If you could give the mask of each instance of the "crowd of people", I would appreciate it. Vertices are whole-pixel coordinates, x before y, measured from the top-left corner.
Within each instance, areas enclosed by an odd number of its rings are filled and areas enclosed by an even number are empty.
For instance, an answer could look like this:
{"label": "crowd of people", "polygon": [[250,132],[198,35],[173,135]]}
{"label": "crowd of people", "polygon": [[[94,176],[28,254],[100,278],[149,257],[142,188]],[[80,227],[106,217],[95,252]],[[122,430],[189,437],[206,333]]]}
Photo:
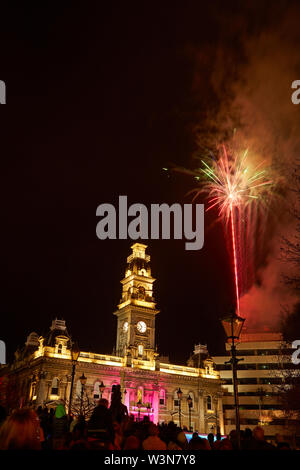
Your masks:
{"label": "crowd of people", "polygon": [[[134,416],[128,416],[127,409],[121,402],[120,390],[116,389],[113,394],[110,407],[107,399],[101,399],[88,420],[84,416],[72,417],[68,416],[64,405],[60,403],[55,408],[40,407],[35,410],[28,408],[15,409],[8,417],[4,408],[0,407],[0,449],[23,449],[84,450],[179,450],[188,450],[192,451],[205,450],[234,450],[238,448],[236,431],[232,431],[228,437],[222,439],[220,433],[215,437],[212,433],[207,435],[207,439],[199,436],[197,432],[194,432],[188,443],[185,430],[180,428],[173,422],[156,425],[146,417],[141,421],[135,421]],[[289,450],[290,446],[277,434],[276,439],[276,444],[272,445],[265,440],[263,428],[258,426],[252,432],[249,428],[240,432],[240,449],[245,450]]]}

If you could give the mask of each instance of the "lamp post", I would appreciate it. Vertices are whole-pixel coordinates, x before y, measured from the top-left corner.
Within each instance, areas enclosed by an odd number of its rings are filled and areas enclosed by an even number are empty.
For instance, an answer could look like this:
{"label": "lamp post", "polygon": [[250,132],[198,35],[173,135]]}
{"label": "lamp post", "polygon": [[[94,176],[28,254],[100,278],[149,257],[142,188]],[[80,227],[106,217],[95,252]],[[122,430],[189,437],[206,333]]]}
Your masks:
{"label": "lamp post", "polygon": [[178,398],[179,402],[179,426],[181,429],[181,402],[183,394],[183,393],[180,388],[178,388],[177,393]]}
{"label": "lamp post", "polygon": [[233,312],[221,319],[222,325],[228,340],[231,340],[231,357],[230,361],[225,362],[230,363],[232,367],[233,380],[234,398],[235,409],[236,425],[237,441],[238,449],[240,449],[240,422],[239,407],[238,392],[237,369],[237,365],[240,360],[236,356],[236,350],[235,343],[239,338],[245,319],[238,316]]}
{"label": "lamp post", "polygon": [[193,430],[191,428],[191,409],[193,405],[193,401],[190,395],[188,395],[187,401],[189,409],[189,431]]}
{"label": "lamp post", "polygon": [[102,399],[102,396],[105,389],[105,385],[104,384],[102,380],[99,386],[100,395],[100,399]]}
{"label": "lamp post", "polygon": [[82,387],[81,388],[81,393],[80,410],[80,416],[82,416],[83,402],[84,387],[86,383],[87,379],[84,375],[84,372],[81,377],[79,379],[81,383]]}
{"label": "lamp post", "polygon": [[76,364],[80,354],[80,351],[77,343],[73,343],[71,349],[72,367],[71,384],[69,402],[69,418],[71,414],[72,397],[73,393],[73,389],[75,372]]}

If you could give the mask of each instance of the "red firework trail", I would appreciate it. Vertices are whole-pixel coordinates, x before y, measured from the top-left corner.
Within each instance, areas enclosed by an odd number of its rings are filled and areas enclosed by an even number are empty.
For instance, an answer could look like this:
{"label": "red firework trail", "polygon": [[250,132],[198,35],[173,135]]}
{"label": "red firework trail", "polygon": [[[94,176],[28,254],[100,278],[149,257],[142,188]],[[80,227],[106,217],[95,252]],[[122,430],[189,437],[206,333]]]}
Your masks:
{"label": "red firework trail", "polygon": [[235,284],[236,296],[237,314],[239,315],[240,310],[239,299],[239,289],[238,274],[237,263],[236,242],[234,216],[232,206],[231,209],[231,230],[232,242],[233,252],[234,270]]}
{"label": "red firework trail", "polygon": [[252,223],[250,213],[250,205],[263,205],[268,199],[267,195],[269,194],[273,180],[269,179],[265,168],[262,168],[263,162],[257,165],[246,162],[247,158],[247,150],[240,155],[236,153],[228,154],[223,144],[223,151],[218,158],[213,157],[210,165],[201,159],[203,166],[194,172],[196,180],[201,180],[201,175],[206,177],[207,179],[204,183],[200,181],[201,187],[192,191],[196,193],[194,199],[201,193],[207,194],[209,203],[207,211],[214,207],[218,207],[218,216],[224,222],[225,226],[230,227],[232,247],[235,289],[237,313],[239,313],[240,307],[240,294],[241,292],[239,284],[240,278],[239,271],[242,271],[243,265],[242,260],[238,260],[238,254],[243,252],[242,247],[237,245],[242,242],[242,237],[237,234],[238,226]]}

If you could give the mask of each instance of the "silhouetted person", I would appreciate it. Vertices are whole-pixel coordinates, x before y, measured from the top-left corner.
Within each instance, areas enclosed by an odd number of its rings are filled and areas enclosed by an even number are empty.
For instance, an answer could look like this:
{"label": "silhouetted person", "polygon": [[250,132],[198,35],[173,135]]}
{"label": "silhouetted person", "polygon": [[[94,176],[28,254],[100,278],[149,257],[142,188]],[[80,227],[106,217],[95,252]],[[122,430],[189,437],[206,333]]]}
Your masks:
{"label": "silhouetted person", "polygon": [[121,394],[120,385],[113,385],[112,388],[112,393],[110,409],[112,414],[112,417],[113,421],[117,421],[117,422],[121,423],[126,416],[128,416],[128,412],[127,408],[121,401]]}
{"label": "silhouetted person", "polygon": [[113,424],[112,413],[110,409],[108,409],[108,401],[105,399],[100,399],[98,404],[95,408],[88,422],[88,435],[92,438],[100,440],[104,442],[114,443],[114,431]]}

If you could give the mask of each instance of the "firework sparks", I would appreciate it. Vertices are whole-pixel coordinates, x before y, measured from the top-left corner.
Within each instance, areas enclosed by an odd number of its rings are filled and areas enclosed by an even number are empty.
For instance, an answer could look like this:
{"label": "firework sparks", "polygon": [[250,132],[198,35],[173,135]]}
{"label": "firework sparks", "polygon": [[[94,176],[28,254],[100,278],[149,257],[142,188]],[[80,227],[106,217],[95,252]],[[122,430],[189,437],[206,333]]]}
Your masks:
{"label": "firework sparks", "polygon": [[[203,193],[208,195],[208,206],[206,210],[208,211],[216,207],[220,218],[230,228],[231,235],[236,298],[237,311],[239,314],[239,301],[240,297],[239,284],[239,271],[238,252],[237,240],[241,240],[237,233],[238,229],[241,225],[241,220],[251,213],[247,210],[249,206],[255,204],[265,204],[273,181],[268,176],[266,168],[263,168],[264,162],[254,167],[247,160],[247,150],[240,156],[237,154],[233,155],[229,155],[224,145],[222,151],[218,159],[212,158],[212,162],[210,165],[203,160],[201,160],[203,167],[196,171],[196,179],[200,182],[201,187],[191,191],[196,193],[194,198]],[[201,181],[201,176],[205,178],[205,183]]]}

